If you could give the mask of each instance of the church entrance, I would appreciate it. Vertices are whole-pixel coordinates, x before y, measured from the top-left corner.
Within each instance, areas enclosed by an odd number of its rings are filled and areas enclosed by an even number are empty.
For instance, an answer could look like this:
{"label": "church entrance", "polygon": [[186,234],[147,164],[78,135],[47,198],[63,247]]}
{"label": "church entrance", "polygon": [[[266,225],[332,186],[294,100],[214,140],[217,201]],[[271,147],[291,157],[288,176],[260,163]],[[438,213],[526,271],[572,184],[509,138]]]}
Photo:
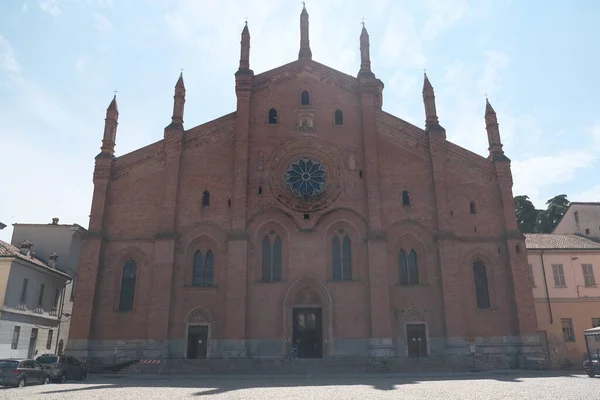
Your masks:
{"label": "church entrance", "polygon": [[188,327],[187,354],[187,359],[202,359],[206,358],[207,354],[208,342],[208,326],[204,325],[193,325]]}
{"label": "church entrance", "polygon": [[322,323],[322,308],[293,308],[293,329],[292,342],[294,347],[297,347],[297,354],[299,358],[320,358],[323,356]]}
{"label": "church entrance", "polygon": [[408,352],[408,357],[427,357],[427,347],[426,328],[425,324],[406,324],[406,333]]}

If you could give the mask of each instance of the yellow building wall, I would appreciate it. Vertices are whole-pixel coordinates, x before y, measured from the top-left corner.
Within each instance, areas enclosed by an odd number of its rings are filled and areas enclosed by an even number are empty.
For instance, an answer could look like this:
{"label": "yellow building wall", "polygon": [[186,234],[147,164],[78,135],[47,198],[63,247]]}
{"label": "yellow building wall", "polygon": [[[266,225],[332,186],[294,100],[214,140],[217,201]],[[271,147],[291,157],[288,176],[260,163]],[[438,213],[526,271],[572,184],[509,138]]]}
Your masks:
{"label": "yellow building wall", "polygon": [[[592,318],[600,318],[600,298],[592,299],[551,299],[552,323],[550,321],[550,314],[546,298],[536,298],[536,311],[538,326],[538,330],[547,332],[549,354],[551,363],[558,366],[573,363],[580,366],[584,359],[586,351],[585,339],[583,334],[584,330],[592,328]],[[563,335],[561,319],[570,318],[572,319],[575,338],[575,342],[565,342]],[[592,351],[596,348],[600,348],[600,341],[591,338],[587,340],[592,344]]]}

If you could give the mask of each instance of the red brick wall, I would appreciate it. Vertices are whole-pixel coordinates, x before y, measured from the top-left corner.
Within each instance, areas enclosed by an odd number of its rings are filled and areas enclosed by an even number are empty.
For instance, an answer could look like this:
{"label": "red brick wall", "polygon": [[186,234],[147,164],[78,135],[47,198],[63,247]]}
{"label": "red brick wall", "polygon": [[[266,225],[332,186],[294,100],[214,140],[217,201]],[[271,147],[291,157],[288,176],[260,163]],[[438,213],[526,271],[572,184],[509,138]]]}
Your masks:
{"label": "red brick wall", "polygon": [[[437,216],[428,138],[425,132],[383,112],[376,113],[377,132],[362,132],[361,100],[355,87],[343,89],[312,73],[304,72],[281,83],[263,86],[252,95],[250,114],[248,177],[248,265],[237,265],[244,257],[238,254],[233,265],[228,242],[232,211],[227,202],[233,196],[235,115],[231,114],[186,132],[182,155],[176,217],[177,238],[173,270],[172,295],[168,281],[163,293],[151,293],[153,238],[159,232],[163,156],[158,143],[115,161],[115,180],[110,184],[105,219],[105,236],[97,296],[100,300],[95,312],[94,337],[105,339],[146,338],[151,302],[171,295],[168,337],[182,340],[185,317],[195,307],[204,307],[214,319],[212,337],[236,335],[225,330],[225,311],[228,281],[247,267],[246,338],[278,339],[283,335],[283,305],[289,286],[300,277],[309,276],[327,285],[333,302],[333,328],[335,338],[371,338],[372,316],[394,319],[392,326],[394,337],[403,336],[401,316],[411,306],[417,307],[427,319],[431,336],[443,336],[447,333],[445,310],[454,309],[451,319],[459,318],[452,331],[453,335],[476,336],[508,335],[515,331],[515,312],[511,293],[510,268],[503,237],[506,233],[504,212],[492,162],[449,143],[443,157],[446,192],[441,195],[452,214]],[[341,194],[333,204],[320,211],[311,212],[309,221],[303,219],[303,213],[282,207],[270,190],[272,173],[270,161],[284,141],[309,138],[313,146],[324,145],[328,156],[341,167],[342,183]],[[359,173],[365,167],[362,134],[378,137],[381,216],[387,235],[387,254],[374,257],[387,263],[390,304],[372,304],[370,291],[367,242],[368,220],[365,193],[365,176]],[[279,283],[260,283],[260,240],[269,229],[275,229],[284,239],[284,281]],[[331,282],[331,232],[344,226],[352,239],[354,282]],[[131,254],[140,260],[134,313],[116,313],[122,261]],[[191,288],[192,258],[197,248],[212,249],[215,254],[216,288]],[[397,253],[404,246],[417,249],[423,286],[398,287]],[[490,311],[476,311],[471,265],[475,257],[483,257],[488,268],[492,306]],[[436,238],[439,218],[447,219],[454,242],[439,258]],[[303,133],[296,129],[300,112],[314,112],[315,133]],[[278,110],[279,124],[267,125],[267,112],[272,106]],[[305,89],[311,93],[311,106],[300,107],[300,92]],[[336,108],[344,112],[344,126],[335,126],[332,119]],[[403,207],[401,194],[404,189],[411,193],[411,207]],[[201,203],[203,190],[210,190],[210,207],[202,208]],[[476,201],[477,215],[470,215],[469,200]],[[349,168],[351,156],[356,164],[354,169]]]}

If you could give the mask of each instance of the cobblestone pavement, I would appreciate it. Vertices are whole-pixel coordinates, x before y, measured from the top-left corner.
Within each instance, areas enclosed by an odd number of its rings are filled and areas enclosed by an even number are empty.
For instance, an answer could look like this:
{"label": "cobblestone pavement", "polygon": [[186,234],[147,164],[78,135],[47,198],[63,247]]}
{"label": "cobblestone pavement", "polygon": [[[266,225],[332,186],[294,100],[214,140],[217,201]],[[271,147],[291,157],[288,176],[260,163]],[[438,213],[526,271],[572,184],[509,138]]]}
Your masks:
{"label": "cobblestone pavement", "polygon": [[292,399],[296,400],[337,399],[443,399],[447,400],[458,399],[534,399],[538,400],[553,399],[580,399],[591,400],[600,398],[600,378],[589,378],[584,375],[570,375],[518,373],[489,375],[465,374],[448,374],[409,376],[383,376],[363,375],[310,378],[306,377],[221,377],[217,378],[157,377],[126,378],[92,377],[84,382],[31,386],[20,389],[10,388],[0,389],[0,399],[109,399],[118,400],[141,399],[165,399],[174,400],[199,397],[209,399]]}

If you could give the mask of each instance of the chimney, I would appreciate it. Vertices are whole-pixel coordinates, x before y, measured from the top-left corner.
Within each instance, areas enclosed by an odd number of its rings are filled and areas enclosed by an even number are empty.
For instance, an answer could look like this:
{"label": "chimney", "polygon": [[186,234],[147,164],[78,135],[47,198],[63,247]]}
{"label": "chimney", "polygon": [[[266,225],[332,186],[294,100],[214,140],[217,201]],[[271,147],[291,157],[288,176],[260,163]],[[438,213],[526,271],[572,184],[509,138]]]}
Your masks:
{"label": "chimney", "polygon": [[53,218],[52,219],[52,225],[57,225],[59,221],[59,218],[55,217]]}
{"label": "chimney", "polygon": [[5,224],[0,222],[0,230],[4,229],[5,227],[6,229],[6,225]]}
{"label": "chimney", "polygon": [[33,245],[30,241],[26,240],[25,240],[19,244],[19,246],[21,254],[27,255],[27,256],[31,253],[31,249],[33,246]]}
{"label": "chimney", "polygon": [[55,252],[51,252],[48,258],[48,265],[51,267],[55,268],[58,257],[58,256]]}

